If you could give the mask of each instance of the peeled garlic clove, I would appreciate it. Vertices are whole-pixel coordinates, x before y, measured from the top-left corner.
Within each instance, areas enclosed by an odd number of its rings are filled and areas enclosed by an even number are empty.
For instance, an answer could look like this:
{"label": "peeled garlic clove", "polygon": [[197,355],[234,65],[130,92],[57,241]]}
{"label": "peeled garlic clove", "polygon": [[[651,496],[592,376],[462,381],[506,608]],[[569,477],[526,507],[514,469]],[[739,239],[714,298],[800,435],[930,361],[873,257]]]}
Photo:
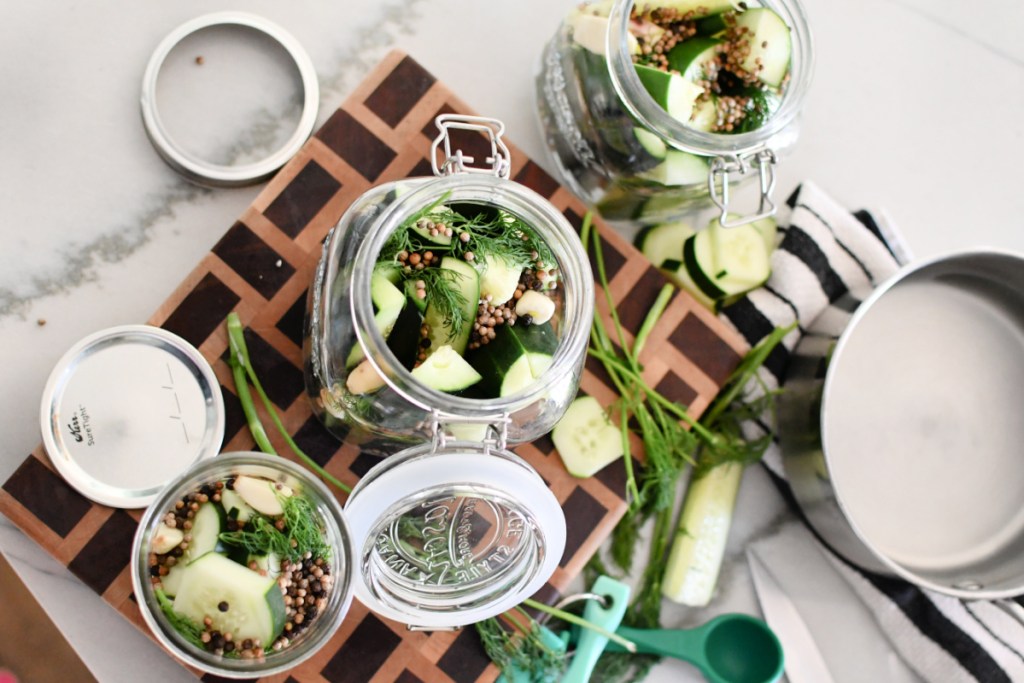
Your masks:
{"label": "peeled garlic clove", "polygon": [[184,540],[184,535],[183,531],[176,528],[169,527],[164,524],[160,524],[152,540],[151,551],[157,554],[165,554],[169,552],[179,545]]}
{"label": "peeled garlic clove", "polygon": [[517,302],[515,310],[517,316],[530,316],[532,324],[542,324],[548,322],[554,314],[555,310],[555,302],[550,298],[539,292],[532,290],[527,290]]}

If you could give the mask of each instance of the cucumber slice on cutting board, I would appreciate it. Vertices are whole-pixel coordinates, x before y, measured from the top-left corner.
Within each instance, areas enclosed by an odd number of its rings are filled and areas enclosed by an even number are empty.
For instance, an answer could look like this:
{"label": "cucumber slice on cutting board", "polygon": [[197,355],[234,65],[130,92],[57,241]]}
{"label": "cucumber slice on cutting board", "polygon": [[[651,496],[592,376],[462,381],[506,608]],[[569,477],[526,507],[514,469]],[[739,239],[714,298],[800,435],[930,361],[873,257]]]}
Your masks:
{"label": "cucumber slice on cutting board", "polygon": [[678,72],[684,77],[694,81],[708,78],[710,68],[720,51],[723,41],[716,38],[698,36],[683,41],[671,49],[667,56],[669,68]]}
{"label": "cucumber slice on cutting board", "polygon": [[449,345],[445,345],[438,348],[421,364],[413,369],[411,375],[424,385],[440,391],[451,392],[464,390],[483,379],[480,373]]}
{"label": "cucumber slice on cutting board", "polygon": [[286,611],[281,590],[274,578],[261,576],[257,573],[214,552],[210,552],[199,558],[186,568],[176,592],[173,607],[175,612],[201,624],[206,616],[212,620],[211,628],[224,633],[231,633],[237,642],[247,639],[259,640],[264,646],[270,644],[281,632],[285,623]]}
{"label": "cucumber slice on cutting board", "polygon": [[666,261],[671,260],[680,261],[683,245],[686,239],[695,234],[695,230],[688,224],[680,221],[644,227],[638,234],[635,241],[636,245],[647,258],[656,266],[661,266]]}
{"label": "cucumber slice on cutting board", "polygon": [[585,395],[573,401],[552,431],[551,437],[562,460],[571,475],[581,478],[589,477],[624,454],[620,430],[612,425],[604,410],[595,398]]}
{"label": "cucumber slice on cutting board", "polygon": [[673,9],[678,11],[680,15],[689,15],[689,19],[697,19],[736,8],[732,0],[636,0],[633,8],[635,12],[640,13],[660,8]]}
{"label": "cucumber slice on cutting board", "polygon": [[770,264],[764,238],[760,232],[749,224],[733,228],[723,228],[714,221],[704,230],[687,239],[683,248],[683,263],[696,288],[715,302],[746,292],[762,284],[770,275]]}
{"label": "cucumber slice on cutting board", "polygon": [[686,267],[681,260],[666,260],[661,266],[661,271],[667,279],[678,287],[686,292],[704,307],[710,310],[715,310],[716,306],[716,302],[701,291],[692,280]]}
{"label": "cucumber slice on cutting board", "polygon": [[766,84],[775,87],[780,86],[789,69],[791,58],[791,36],[789,28],[778,14],[768,8],[753,8],[740,13],[736,19],[737,27],[746,28],[748,32],[743,39],[749,41],[749,51],[741,63],[740,67]]}
{"label": "cucumber slice on cutting board", "polygon": [[428,338],[431,342],[427,350],[428,357],[443,346],[450,346],[459,355],[465,351],[476,315],[480,297],[480,278],[478,272],[466,262],[450,256],[442,257],[440,268],[454,273],[449,283],[463,296],[462,317],[462,325],[456,328],[454,319],[445,320],[445,313],[429,302],[424,317],[424,321],[429,327]]}
{"label": "cucumber slice on cutting board", "polygon": [[666,186],[681,186],[707,183],[709,168],[707,158],[673,149],[668,151],[663,162],[656,167],[642,174],[642,177]]}
{"label": "cucumber slice on cutting board", "polygon": [[703,87],[684,77],[647,66],[637,64],[634,68],[644,87],[654,100],[660,106],[671,116],[681,122],[686,123],[690,118],[697,98],[704,93]]}

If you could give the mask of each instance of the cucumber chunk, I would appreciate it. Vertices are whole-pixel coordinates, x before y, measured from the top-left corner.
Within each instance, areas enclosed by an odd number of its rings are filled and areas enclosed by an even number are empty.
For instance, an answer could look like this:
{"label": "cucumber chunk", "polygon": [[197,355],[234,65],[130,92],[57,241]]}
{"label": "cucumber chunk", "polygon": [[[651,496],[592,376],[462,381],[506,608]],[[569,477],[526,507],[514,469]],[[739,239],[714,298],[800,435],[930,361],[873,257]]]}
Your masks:
{"label": "cucumber chunk", "polygon": [[286,611],[281,589],[274,578],[264,576],[211,551],[199,558],[186,568],[177,590],[173,606],[175,612],[201,624],[206,616],[212,620],[211,628],[224,633],[231,633],[234,640],[240,642],[246,639],[259,640],[262,645],[270,645],[282,631],[285,623]]}
{"label": "cucumber chunk", "polygon": [[575,477],[584,478],[589,477],[624,454],[620,430],[611,424],[604,410],[595,398],[586,395],[573,401],[550,435],[568,472]]}
{"label": "cucumber chunk", "polygon": [[504,375],[499,392],[500,397],[509,396],[524,390],[536,381],[550,366],[552,362],[552,356],[542,353],[530,352],[517,359]]}
{"label": "cucumber chunk", "polygon": [[736,25],[749,31],[743,39],[749,41],[749,50],[740,66],[748,73],[755,76],[764,83],[773,87],[779,87],[788,72],[791,58],[791,37],[789,28],[778,14],[768,8],[751,8],[739,14],[736,20]]}
{"label": "cucumber chunk", "polygon": [[536,325],[518,325],[512,326],[504,325],[497,328],[495,339],[468,354],[466,359],[484,379],[472,390],[475,396],[486,397],[507,396],[522,390],[542,376],[549,366],[558,344],[558,340],[550,324]]}
{"label": "cucumber chunk", "polygon": [[711,132],[717,123],[718,114],[717,107],[717,99],[713,94],[708,96],[699,98],[695,104],[688,125],[691,129],[707,132]]}
{"label": "cucumber chunk", "polygon": [[645,88],[658,105],[662,107],[669,115],[681,122],[686,123],[690,118],[697,98],[704,93],[704,89],[689,79],[654,68],[638,64],[634,66],[637,74]]}
{"label": "cucumber chunk", "polygon": [[459,355],[465,351],[476,315],[480,297],[480,278],[478,272],[466,262],[450,256],[442,257],[440,268],[454,274],[449,284],[463,295],[464,304],[462,308],[462,324],[456,329],[454,320],[450,319],[446,320],[444,313],[435,306],[428,304],[423,321],[429,326],[429,339],[431,343],[427,349],[428,357],[444,346],[449,346]]}
{"label": "cucumber chunk", "polygon": [[664,159],[668,150],[668,146],[661,137],[651,132],[641,128],[634,128],[633,130],[638,142],[646,152],[656,159]]}
{"label": "cucumber chunk", "polygon": [[227,488],[221,489],[221,503],[227,515],[228,519],[233,519],[242,522],[248,521],[255,513],[252,507],[248,505],[236,491]]}
{"label": "cucumber chunk", "polygon": [[160,579],[161,586],[165,595],[172,598],[176,596],[183,578],[187,570],[187,565],[181,564],[177,564],[171,567],[167,575]]}
{"label": "cucumber chunk", "polygon": [[255,566],[257,572],[266,572],[266,576],[275,579],[281,574],[281,557],[275,553],[270,553],[265,555],[252,554],[248,555],[246,564],[250,567]]}
{"label": "cucumber chunk", "polygon": [[[371,279],[371,298],[377,310],[374,316],[374,324],[384,339],[388,338],[398,318],[406,304],[406,295],[387,278],[386,273],[375,271]],[[346,361],[346,367],[350,369],[356,366],[366,357],[361,345],[357,344],[352,348]]]}
{"label": "cucumber chunk", "polygon": [[707,79],[712,76],[711,67],[720,50],[723,40],[707,37],[693,37],[678,44],[670,50],[667,56],[669,68],[678,72],[684,77],[694,81]]}
{"label": "cucumber chunk", "polygon": [[[577,11],[569,15],[566,22],[570,28],[573,41],[582,48],[598,55],[606,55],[606,41],[609,21],[607,17],[584,11]],[[631,54],[639,53],[639,45],[636,38],[631,34],[627,34],[627,40]]]}
{"label": "cucumber chunk", "polygon": [[689,224],[682,222],[672,222],[646,227],[637,235],[636,245],[647,258],[656,266],[661,266],[666,260],[680,260],[684,241],[696,232]]}
{"label": "cucumber chunk", "polygon": [[182,557],[185,562],[190,563],[215,549],[218,544],[220,534],[226,531],[226,518],[223,508],[219,505],[211,501],[200,505],[193,518],[190,532],[191,538],[188,549]]}
{"label": "cucumber chunk", "polygon": [[673,149],[668,151],[663,162],[656,167],[642,174],[647,179],[666,186],[681,186],[707,183],[709,168],[707,160],[703,157]]}
{"label": "cucumber chunk", "polygon": [[450,392],[463,390],[480,381],[482,377],[463,357],[450,346],[444,345],[434,351],[423,363],[412,370],[412,376],[425,386],[441,391]]}
{"label": "cucumber chunk", "polygon": [[485,299],[490,296],[489,301],[495,305],[503,304],[512,298],[517,288],[523,270],[522,266],[514,265],[499,257],[488,255],[482,259],[484,269],[480,277],[480,298]]}

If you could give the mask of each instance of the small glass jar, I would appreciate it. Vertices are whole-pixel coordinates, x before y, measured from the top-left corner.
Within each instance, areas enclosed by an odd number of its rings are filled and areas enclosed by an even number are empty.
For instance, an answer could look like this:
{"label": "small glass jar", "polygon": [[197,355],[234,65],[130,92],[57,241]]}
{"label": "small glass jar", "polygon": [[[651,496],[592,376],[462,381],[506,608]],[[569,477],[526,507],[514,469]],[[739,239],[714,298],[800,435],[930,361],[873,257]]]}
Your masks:
{"label": "small glass jar", "polygon": [[[303,467],[282,458],[258,453],[241,452],[224,454],[198,463],[169,483],[145,512],[135,535],[132,551],[132,583],[142,617],[158,642],[180,660],[205,672],[228,678],[254,679],[279,673],[299,665],[327,643],[337,630],[350,606],[354,588],[353,539],[341,507],[332,493]],[[325,606],[317,615],[313,623],[281,650],[267,652],[263,659],[224,657],[193,645],[171,625],[162,609],[151,580],[149,557],[153,540],[167,513],[186,495],[205,484],[239,475],[255,476],[278,482],[306,495],[313,504],[316,513],[323,525],[326,542],[331,550],[331,570],[334,580]]]}
{"label": "small glass jar", "polygon": [[[790,151],[798,141],[800,112],[811,80],[813,62],[811,38],[805,13],[799,0],[760,0],[746,4],[766,7],[776,12],[790,28],[791,46],[790,75],[778,106],[761,126],[751,131],[734,134],[704,132],[690,127],[670,116],[648,93],[637,74],[632,57],[632,43],[629,29],[634,0],[592,2],[574,11],[590,10],[608,18],[604,41],[591,35],[586,48],[574,39],[574,23],[567,18],[543,52],[536,81],[537,108],[545,140],[564,181],[607,220],[649,224],[671,220],[714,204],[720,211],[720,219],[727,228],[774,214],[774,168],[777,159]],[[730,203],[730,190],[758,176],[761,198],[756,212],[742,217]],[[690,155],[669,180],[653,171],[663,162],[649,151],[651,145]]]}
{"label": "small glass jar", "polygon": [[[386,451],[389,447],[429,439],[439,429],[451,437],[480,441],[490,433],[504,444],[528,442],[550,431],[576,394],[589,338],[594,306],[593,280],[588,260],[577,235],[561,212],[533,191],[508,179],[508,161],[495,128],[475,117],[454,117],[441,116],[442,135],[433,144],[446,144],[447,161],[434,166],[440,177],[404,180],[375,187],[351,204],[326,241],[310,293],[304,348],[306,385],[315,413],[338,438],[369,440]],[[532,227],[554,255],[560,282],[554,294],[558,309],[551,323],[560,339],[550,365],[536,381],[510,396],[488,399],[471,398],[435,390],[417,381],[389,348],[375,321],[370,285],[377,259],[388,238],[406,219],[441,201],[486,205],[513,214]],[[454,122],[461,129],[474,129],[492,134],[492,168],[469,168],[460,152],[451,153],[445,128]],[[380,376],[382,387],[366,394],[354,394],[347,388],[352,354],[361,354]]]}

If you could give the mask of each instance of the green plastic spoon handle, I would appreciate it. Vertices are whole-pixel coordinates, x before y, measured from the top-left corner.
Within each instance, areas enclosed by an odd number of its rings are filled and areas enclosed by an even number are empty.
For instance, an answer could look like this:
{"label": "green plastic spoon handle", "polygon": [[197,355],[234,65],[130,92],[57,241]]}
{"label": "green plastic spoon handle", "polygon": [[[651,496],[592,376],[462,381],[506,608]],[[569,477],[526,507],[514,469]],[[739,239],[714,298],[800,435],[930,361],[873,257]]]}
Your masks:
{"label": "green plastic spoon handle", "polygon": [[[652,654],[680,659],[702,666],[705,664],[703,651],[705,634],[703,629],[684,630],[680,629],[642,629],[620,626],[616,633],[635,643],[639,653]],[[605,650],[612,652],[624,652],[625,649],[610,641]]]}
{"label": "green plastic spoon handle", "polygon": [[[583,618],[611,632],[615,632],[621,622],[626,610],[629,594],[629,587],[606,576],[599,576],[590,592],[607,597],[610,601],[606,608],[595,600],[589,601],[584,611]],[[582,629],[571,664],[562,678],[560,683],[587,683],[598,660],[608,642],[608,638],[588,629]]]}

